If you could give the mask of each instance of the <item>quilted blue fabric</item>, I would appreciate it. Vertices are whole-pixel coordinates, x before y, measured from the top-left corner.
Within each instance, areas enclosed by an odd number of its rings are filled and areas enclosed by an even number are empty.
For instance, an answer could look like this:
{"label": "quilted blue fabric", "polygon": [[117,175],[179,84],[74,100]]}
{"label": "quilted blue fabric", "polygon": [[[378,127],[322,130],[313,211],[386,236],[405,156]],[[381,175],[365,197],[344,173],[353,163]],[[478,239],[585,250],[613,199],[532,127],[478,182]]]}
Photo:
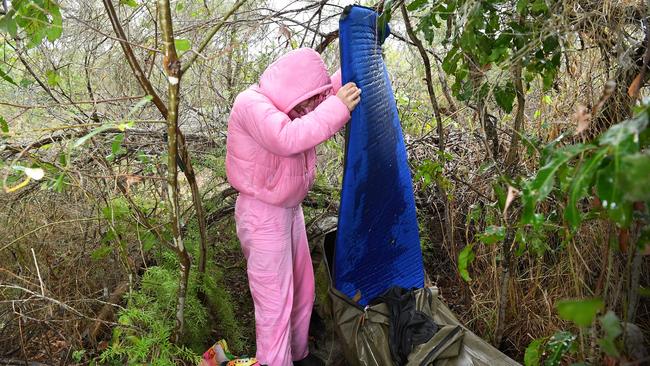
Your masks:
{"label": "quilted blue fabric", "polygon": [[[365,305],[391,287],[420,288],[424,286],[424,274],[412,184],[402,132],[392,89],[382,57],[381,48],[383,41],[377,31],[377,13],[371,9],[359,6],[353,6],[346,9],[340,21],[340,52],[343,84],[353,80],[362,90],[361,101],[352,114],[351,120],[347,127],[344,174],[333,268],[334,287],[352,299],[360,292],[359,305]],[[389,32],[388,26],[383,34],[387,36]]]}

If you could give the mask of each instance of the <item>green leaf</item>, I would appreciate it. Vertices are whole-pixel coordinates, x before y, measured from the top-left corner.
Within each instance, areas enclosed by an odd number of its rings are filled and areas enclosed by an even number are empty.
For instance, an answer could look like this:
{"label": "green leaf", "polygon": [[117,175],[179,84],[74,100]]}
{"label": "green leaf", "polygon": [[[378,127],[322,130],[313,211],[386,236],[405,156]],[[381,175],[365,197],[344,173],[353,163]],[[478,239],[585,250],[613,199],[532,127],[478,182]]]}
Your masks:
{"label": "green leaf", "polygon": [[621,144],[628,139],[638,139],[638,137],[648,126],[648,119],[646,115],[641,115],[636,118],[624,121],[611,127],[600,137],[599,142],[602,145],[609,145],[616,146]]}
{"label": "green leaf", "polygon": [[1,115],[0,117],[0,131],[4,133],[8,133],[9,131],[9,127],[7,122]]}
{"label": "green leaf", "polygon": [[502,211],[504,210],[507,197],[507,193],[503,186],[500,182],[494,182],[492,186],[496,197],[499,210]]}
{"label": "green leaf", "polygon": [[94,260],[100,260],[105,258],[112,252],[112,248],[109,246],[102,246],[92,252],[90,257]]}
{"label": "green leaf", "polygon": [[610,161],[604,168],[599,170],[596,179],[596,192],[601,202],[607,213],[609,218],[622,227],[627,227],[631,223],[632,215],[632,203],[623,199],[624,194],[619,183],[620,172],[617,167],[616,161]]}
{"label": "green leaf", "polygon": [[487,227],[483,233],[479,235],[479,240],[485,244],[494,244],[498,242],[503,241],[505,237],[505,231],[506,233],[505,227],[492,225]]}
{"label": "green leaf", "polygon": [[426,4],[428,0],[414,0],[414,1],[410,3],[407,7],[407,10],[412,11],[414,11],[422,7]]}
{"label": "green leaf", "polygon": [[122,5],[126,5],[134,8],[138,6],[138,4],[136,0],[121,0],[118,2]]}
{"label": "green leaf", "polygon": [[470,210],[466,218],[466,222],[468,226],[470,225],[472,221],[476,223],[476,222],[480,222],[479,221],[482,217],[483,210],[481,205],[477,204],[473,204],[470,206]]}
{"label": "green leaf", "polygon": [[562,331],[553,335],[549,340],[546,346],[546,352],[547,356],[544,365],[547,366],[559,366],[564,356],[571,348],[576,338],[576,336],[569,332]]}
{"label": "green leaf", "polygon": [[14,39],[17,35],[17,26],[16,22],[13,18],[16,12],[15,9],[11,8],[8,13],[0,18],[0,29],[8,33]]}
{"label": "green leaf", "polygon": [[539,366],[542,353],[543,353],[542,347],[545,340],[545,338],[539,338],[541,339],[536,339],[531,342],[525,350],[524,361],[525,366]]}
{"label": "green leaf", "polygon": [[48,41],[53,42],[59,38],[61,37],[63,30],[62,17],[59,13],[58,15],[53,17],[53,21],[51,26],[47,29],[46,34]]}
{"label": "green leaf", "polygon": [[498,63],[502,59],[507,57],[509,52],[509,48],[507,47],[496,47],[492,49],[488,59],[491,62],[496,62]]}
{"label": "green leaf", "polygon": [[459,253],[458,260],[458,269],[461,276],[466,282],[470,282],[471,280],[468,270],[469,265],[475,260],[475,254],[473,251],[473,245],[470,244],[464,247],[462,251]]}
{"label": "green leaf", "polygon": [[473,53],[475,52],[475,47],[477,42],[476,40],[476,36],[474,32],[474,30],[469,29],[465,29],[465,30],[462,34],[459,42],[461,47],[462,48]]}
{"label": "green leaf", "polygon": [[6,73],[0,68],[0,77],[6,81],[16,86],[17,86],[16,82]]}
{"label": "green leaf", "polygon": [[530,193],[537,202],[544,200],[552,190],[556,173],[560,167],[579,154],[593,147],[592,145],[576,144],[578,145],[571,145],[555,150],[548,162],[539,170],[533,181],[529,183]]}
{"label": "green leaf", "polygon": [[528,5],[528,0],[518,0],[516,4],[516,10],[518,14],[524,15]]}
{"label": "green leaf", "polygon": [[125,137],[125,133],[119,133],[121,134],[117,134],[113,140],[111,147],[112,153],[113,155],[117,155],[121,148],[121,145]]}
{"label": "green leaf", "polygon": [[625,156],[621,159],[620,184],[624,199],[631,202],[640,201],[650,201],[650,152],[646,152]]}
{"label": "green leaf", "polygon": [[53,184],[52,187],[55,191],[60,193],[63,192],[63,191],[65,187],[64,178],[65,180],[65,172],[64,174],[63,172],[59,174]]}
{"label": "green leaf", "polygon": [[512,112],[513,108],[513,104],[516,96],[516,92],[513,85],[509,81],[505,86],[501,87],[501,86],[496,88],[494,94],[497,105],[507,113]]}
{"label": "green leaf", "polygon": [[[62,29],[62,17],[60,12],[60,8],[57,2],[50,0],[14,0],[11,7],[16,11],[11,14],[15,23],[17,31],[18,27],[24,31],[29,41],[26,47],[32,48],[41,43],[46,37],[51,42],[60,37]],[[5,22],[5,25],[11,26],[11,22]]]}
{"label": "green leaf", "polygon": [[580,326],[587,327],[591,325],[596,314],[604,308],[604,301],[600,298],[591,298],[593,299],[575,300],[563,300],[558,302],[556,306],[558,313],[562,319],[568,320],[573,322]]}
{"label": "green leaf", "polygon": [[98,134],[108,130],[114,128],[114,125],[110,124],[105,124],[95,129],[89,133],[78,139],[73,145],[73,147],[78,147],[82,145],[88,141],[89,139]]}
{"label": "green leaf", "polygon": [[155,245],[157,243],[157,239],[155,235],[149,231],[147,231],[142,235],[141,242],[142,240],[143,251],[146,252],[150,251]]}
{"label": "green leaf", "polygon": [[46,73],[47,81],[48,85],[52,87],[56,86],[60,83],[61,79],[59,75],[56,71],[52,70],[48,70]]}
{"label": "green leaf", "polygon": [[174,43],[175,43],[176,50],[182,52],[187,51],[191,49],[191,44],[189,40],[185,39],[175,39]]}
{"label": "green leaf", "polygon": [[379,17],[377,18],[377,22],[376,26],[378,31],[380,44],[382,43],[388,35],[387,33],[388,29],[388,24],[391,19],[391,11],[393,0],[387,0],[384,4],[383,11]]}
{"label": "green leaf", "polygon": [[618,357],[620,354],[616,346],[615,339],[623,333],[620,321],[613,311],[610,310],[604,315],[600,319],[601,327],[605,333],[603,338],[599,339],[598,342],[604,352],[613,357]]}
{"label": "green leaf", "polygon": [[548,11],[548,7],[545,1],[546,0],[535,0],[531,5],[531,9],[533,13],[544,13]]}
{"label": "green leaf", "polygon": [[608,312],[599,319],[601,324],[601,326],[607,336],[615,338],[622,334],[622,329],[620,321],[613,311],[609,310]]}
{"label": "green leaf", "polygon": [[592,185],[594,176],[607,154],[607,149],[600,149],[596,154],[583,163],[579,170],[575,174],[572,179],[569,194],[569,198],[566,209],[563,216],[573,230],[576,230],[581,221],[580,211],[577,208],[577,202],[586,195],[590,193],[589,189]]}

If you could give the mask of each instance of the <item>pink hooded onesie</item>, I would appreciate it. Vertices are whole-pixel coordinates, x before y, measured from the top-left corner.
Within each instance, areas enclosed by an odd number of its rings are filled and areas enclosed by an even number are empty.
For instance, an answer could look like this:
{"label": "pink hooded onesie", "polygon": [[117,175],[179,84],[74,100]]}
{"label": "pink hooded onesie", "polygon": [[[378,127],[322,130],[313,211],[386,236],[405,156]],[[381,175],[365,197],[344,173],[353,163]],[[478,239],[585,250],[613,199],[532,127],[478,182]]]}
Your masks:
{"label": "pink hooded onesie", "polygon": [[[240,192],[235,209],[237,232],[247,263],[247,270],[250,288],[254,302],[258,361],[269,366],[290,366],[293,360],[301,360],[308,355],[308,330],[314,298],[314,277],[307,240],[301,203],[314,181],[316,160],[315,147],[335,134],[351,118],[348,108],[335,94],[341,86],[340,72],[330,78],[321,56],[312,49],[298,49],[288,53],[269,66],[262,75],[259,82],[238,95],[234,103],[228,124],[226,171],[229,183]],[[287,114],[301,102],[322,92],[331,94],[312,111],[301,117],[292,120]]]}

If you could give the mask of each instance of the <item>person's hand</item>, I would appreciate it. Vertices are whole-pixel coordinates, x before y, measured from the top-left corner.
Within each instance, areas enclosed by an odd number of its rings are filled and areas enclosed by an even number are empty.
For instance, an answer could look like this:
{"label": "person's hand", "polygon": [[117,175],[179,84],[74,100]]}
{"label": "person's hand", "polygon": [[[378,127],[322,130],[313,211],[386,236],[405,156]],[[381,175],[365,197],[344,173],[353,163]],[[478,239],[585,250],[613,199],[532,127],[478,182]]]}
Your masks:
{"label": "person's hand", "polygon": [[340,88],[336,96],[347,106],[351,113],[360,101],[361,88],[357,88],[356,83],[350,82]]}

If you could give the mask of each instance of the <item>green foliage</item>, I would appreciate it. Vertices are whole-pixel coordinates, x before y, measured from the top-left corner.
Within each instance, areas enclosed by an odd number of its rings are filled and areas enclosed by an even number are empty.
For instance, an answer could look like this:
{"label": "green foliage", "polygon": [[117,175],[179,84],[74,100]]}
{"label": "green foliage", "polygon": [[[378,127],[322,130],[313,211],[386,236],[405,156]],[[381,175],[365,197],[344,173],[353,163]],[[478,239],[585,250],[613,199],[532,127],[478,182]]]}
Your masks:
{"label": "green foliage", "polygon": [[72,354],[72,360],[77,363],[80,363],[84,357],[86,352],[84,349],[80,349],[82,350],[75,350]]}
{"label": "green foliage", "polygon": [[191,44],[189,40],[185,39],[175,39],[174,41],[176,49],[180,52],[184,52],[190,50],[191,48]]}
{"label": "green foliage", "polygon": [[[116,365],[125,363],[134,364],[167,365],[175,365],[185,361],[190,363],[197,364],[199,359],[198,355],[186,347],[173,344],[170,340],[174,323],[167,317],[162,317],[167,314],[160,307],[160,302],[148,292],[158,292],[154,289],[144,290],[144,284],[142,292],[136,292],[128,296],[129,306],[120,312],[118,320],[119,325],[113,329],[113,338],[110,345],[101,355],[98,360],[101,363]],[[164,283],[158,287],[169,288],[176,284]],[[156,274],[159,270],[153,267],[148,273]],[[170,281],[163,274],[164,279]]]}
{"label": "green foliage", "polygon": [[[153,252],[157,265],[147,269],[140,281],[140,288],[126,295],[127,307],[119,313],[119,326],[114,328],[112,341],[108,349],[100,357],[98,361],[113,364],[133,363],[159,365],[171,365],[186,362],[196,364],[199,356],[209,345],[214,324],[210,320],[216,318],[221,335],[226,338],[233,351],[240,351],[244,345],[239,323],[235,317],[231,297],[224,289],[222,272],[212,261],[208,261],[207,276],[200,275],[194,263],[191,268],[185,308],[185,327],[182,342],[174,345],[170,340],[175,324],[177,294],[180,274],[177,256],[172,250],[164,246],[153,246],[156,239],[151,233],[145,231],[139,236],[145,248],[147,243],[157,249]],[[105,218],[109,218],[114,222],[114,226],[121,227],[120,232],[128,232],[126,227],[134,223],[120,221],[131,220],[129,208],[121,198],[113,201],[103,212]],[[198,243],[196,222],[192,222],[189,226],[185,244],[193,258],[198,258]],[[205,295],[209,308],[198,298],[201,292]]]}
{"label": "green foliage", "polygon": [[469,265],[475,260],[475,254],[473,251],[473,245],[469,244],[463,248],[463,250],[459,253],[458,260],[458,269],[461,276],[466,282],[470,282],[471,280],[468,270]]}
{"label": "green foliage", "polygon": [[[0,67],[0,77],[11,84],[12,84],[15,86],[17,86],[16,82],[3,70]],[[1,19],[0,21],[1,23]]]}
{"label": "green foliage", "polygon": [[377,19],[377,28],[380,40],[383,41],[387,36],[388,27],[388,23],[392,16],[391,12],[392,10],[393,0],[386,0],[384,3],[383,11],[381,15]]}
{"label": "green foliage", "polygon": [[504,240],[505,236],[506,229],[502,226],[496,226],[492,225],[487,227],[485,231],[479,235],[479,240],[485,244],[494,244]]}
{"label": "green foliage", "polygon": [[623,198],[627,201],[631,202],[638,201],[650,201],[650,151],[644,151],[646,152],[632,154],[622,157],[621,162],[621,172],[625,173],[620,175],[620,183],[623,194]]}
{"label": "green foliage", "polygon": [[574,343],[576,336],[569,332],[561,331],[554,334],[553,336],[540,338],[533,340],[526,349],[524,357],[524,362],[525,366],[538,366],[542,365],[547,366],[556,366],[560,365],[563,357],[574,350]]}
{"label": "green foliage", "polygon": [[451,155],[447,153],[438,153],[439,161],[435,161],[430,159],[425,159],[417,168],[414,180],[423,182],[423,188],[426,188],[432,184],[435,183],[441,188],[446,191],[450,190],[452,185],[448,178],[444,177],[444,164],[452,159]]}
{"label": "green foliage", "polygon": [[569,332],[562,331],[553,335],[548,341],[546,345],[546,349],[547,357],[544,363],[545,366],[559,366],[565,354],[572,350],[576,336]]}
{"label": "green foliage", "polygon": [[[544,165],[533,177],[522,184],[524,210],[521,219],[521,225],[535,224],[537,215],[536,211],[538,204],[545,201],[555,189],[561,200],[567,202],[563,215],[564,223],[575,232],[587,215],[579,208],[581,199],[589,197],[592,201],[595,195],[601,203],[602,207],[593,209],[593,214],[603,216],[621,227],[629,226],[633,218],[632,209],[634,201],[649,201],[650,197],[648,168],[650,168],[650,156],[647,152],[649,131],[647,127],[650,114],[650,106],[646,105],[636,117],[613,126],[601,136],[597,144],[577,144],[556,148],[556,140],[543,148],[548,157]],[[555,178],[563,174],[563,179]]]}
{"label": "green foliage", "polygon": [[513,82],[499,79],[468,77],[485,73],[489,70],[501,68],[507,72],[515,57],[521,61],[525,74],[525,80],[529,82],[535,78],[540,77],[546,90],[551,87],[559,69],[561,57],[560,38],[555,34],[547,31],[552,28],[550,12],[552,6],[558,2],[554,0],[516,1],[515,10],[511,0],[444,0],[432,2],[417,0],[410,3],[406,9],[421,15],[418,28],[423,34],[426,41],[433,45],[436,29],[449,26],[443,43],[450,46],[442,65],[444,71],[456,78],[452,88],[454,93],[460,100],[467,101],[472,98],[483,99],[492,89],[495,102],[506,113],[512,112],[516,94]]}
{"label": "green foliage", "polygon": [[512,112],[514,100],[516,96],[516,92],[514,87],[510,81],[504,86],[497,86],[495,89],[494,94],[497,105],[501,108],[507,113]]}
{"label": "green foliage", "polygon": [[3,133],[8,133],[9,131],[9,127],[7,122],[1,115],[0,117],[0,131]]}
{"label": "green foliage", "polygon": [[526,348],[524,358],[524,362],[525,366],[532,366],[539,365],[541,358],[542,354],[542,350],[544,339],[536,339],[530,343],[528,347]]}
{"label": "green foliage", "polygon": [[604,336],[597,341],[603,351],[610,356],[617,357],[620,355],[619,348],[615,342],[616,340],[623,332],[620,321],[613,311],[609,311],[599,319]]}
{"label": "green foliage", "polygon": [[126,151],[122,146],[123,140],[124,142],[125,135],[124,133],[120,133],[115,135],[111,144],[111,153],[107,158],[108,161],[113,161],[117,156],[122,154],[126,152]]}
{"label": "green foliage", "polygon": [[553,151],[553,154],[544,166],[540,168],[535,177],[524,185],[524,211],[522,219],[524,223],[530,224],[533,223],[533,219],[534,210],[537,204],[547,198],[554,186],[556,174],[565,164],[573,158],[587,149],[586,145],[579,144],[577,145],[570,145]]}
{"label": "green foliage", "polygon": [[49,86],[54,87],[60,84],[61,80],[60,76],[56,71],[52,70],[47,70],[46,73],[47,82]]}
{"label": "green foliage", "polygon": [[[567,354],[574,353],[576,348],[574,343],[576,336],[569,332],[561,331],[549,338],[544,337],[536,339],[530,343],[525,352],[524,360],[525,366],[553,366],[560,365]],[[561,317],[572,321],[578,325],[587,329],[595,325],[593,321],[597,313],[604,308],[604,302],[600,299],[588,299],[584,300],[565,300],[558,303],[557,308]],[[612,311],[609,311],[598,319],[602,335],[596,340],[603,352],[612,357],[619,357],[623,348],[619,338],[623,332],[620,320]]]}
{"label": "green foliage", "polygon": [[118,2],[122,5],[126,5],[130,7],[134,7],[134,8],[138,6],[138,4],[136,0],[121,0]]}
{"label": "green foliage", "polygon": [[578,325],[584,327],[590,326],[597,313],[601,311],[604,307],[604,303],[602,299],[598,298],[593,299],[575,300],[563,300],[557,303],[556,308],[561,318],[572,321]]}
{"label": "green foliage", "polygon": [[53,42],[61,36],[62,32],[62,18],[59,5],[56,1],[50,0],[12,0],[10,9],[7,14],[0,18],[0,30],[8,33],[13,38],[17,38],[19,29],[24,31],[29,41],[27,47],[34,47],[41,43],[46,37],[48,41]]}

